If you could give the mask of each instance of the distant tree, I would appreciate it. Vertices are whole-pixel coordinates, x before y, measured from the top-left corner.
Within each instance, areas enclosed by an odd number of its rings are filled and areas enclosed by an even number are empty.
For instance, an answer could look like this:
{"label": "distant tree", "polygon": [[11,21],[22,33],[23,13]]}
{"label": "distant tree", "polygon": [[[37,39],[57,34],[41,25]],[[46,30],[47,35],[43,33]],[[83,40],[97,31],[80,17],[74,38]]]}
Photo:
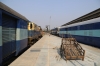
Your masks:
{"label": "distant tree", "polygon": [[48,30],[48,26],[46,26],[47,32]]}

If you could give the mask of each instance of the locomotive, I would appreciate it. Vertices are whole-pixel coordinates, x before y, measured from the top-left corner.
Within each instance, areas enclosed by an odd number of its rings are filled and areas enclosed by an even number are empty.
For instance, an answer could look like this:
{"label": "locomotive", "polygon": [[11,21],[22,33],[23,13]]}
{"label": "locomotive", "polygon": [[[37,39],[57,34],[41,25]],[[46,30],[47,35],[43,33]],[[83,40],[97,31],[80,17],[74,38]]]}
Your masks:
{"label": "locomotive", "polygon": [[41,35],[42,30],[40,26],[38,26],[34,23],[33,22],[29,22],[28,27],[28,43],[29,45],[34,44],[32,43],[42,37],[42,33]]}

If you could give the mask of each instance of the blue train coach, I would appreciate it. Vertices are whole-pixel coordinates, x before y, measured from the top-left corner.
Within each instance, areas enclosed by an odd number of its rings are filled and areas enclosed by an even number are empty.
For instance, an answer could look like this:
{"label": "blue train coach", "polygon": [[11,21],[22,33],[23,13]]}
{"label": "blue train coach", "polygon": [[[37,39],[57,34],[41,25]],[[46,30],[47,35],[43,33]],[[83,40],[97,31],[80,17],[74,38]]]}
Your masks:
{"label": "blue train coach", "polygon": [[71,34],[75,39],[76,37],[76,40],[82,43],[83,43],[97,47],[99,47],[100,49],[100,17],[97,18],[96,18],[89,20],[84,21],[77,23],[75,23],[68,25],[60,27],[59,36],[62,37],[63,36],[64,37],[68,37],[68,34]]}
{"label": "blue train coach", "polygon": [[55,28],[51,30],[51,34],[54,35],[58,35],[57,32],[58,32],[58,28]]}
{"label": "blue train coach", "polygon": [[23,49],[27,47],[28,39],[28,33],[27,29],[28,21],[30,21],[23,16],[18,13],[7,6],[0,2],[0,66],[2,66],[2,62],[6,61],[8,59],[12,56],[17,56]]}

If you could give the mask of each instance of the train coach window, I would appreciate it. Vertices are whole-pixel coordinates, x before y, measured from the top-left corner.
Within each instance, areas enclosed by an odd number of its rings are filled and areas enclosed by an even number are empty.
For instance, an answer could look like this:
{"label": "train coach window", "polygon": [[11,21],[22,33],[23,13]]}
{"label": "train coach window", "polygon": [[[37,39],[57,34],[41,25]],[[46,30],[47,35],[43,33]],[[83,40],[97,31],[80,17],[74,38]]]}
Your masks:
{"label": "train coach window", "polygon": [[65,28],[66,32],[68,29],[69,28]]}
{"label": "train coach window", "polygon": [[77,30],[77,26],[73,26],[75,27],[72,27],[72,30]]}
{"label": "train coach window", "polygon": [[84,25],[84,30],[87,30],[88,28],[88,24]]}
{"label": "train coach window", "polygon": [[90,24],[90,29],[93,29],[93,24]]}
{"label": "train coach window", "polygon": [[80,25],[80,30],[84,30],[84,25]]}
{"label": "train coach window", "polygon": [[78,25],[77,30],[80,30],[80,26],[79,27]]}
{"label": "train coach window", "polygon": [[30,29],[32,29],[32,24],[30,24]]}
{"label": "train coach window", "polygon": [[76,29],[74,30],[77,30],[77,26],[73,27]]}
{"label": "train coach window", "polygon": [[99,23],[94,23],[94,29],[100,29],[100,23],[98,22]]}

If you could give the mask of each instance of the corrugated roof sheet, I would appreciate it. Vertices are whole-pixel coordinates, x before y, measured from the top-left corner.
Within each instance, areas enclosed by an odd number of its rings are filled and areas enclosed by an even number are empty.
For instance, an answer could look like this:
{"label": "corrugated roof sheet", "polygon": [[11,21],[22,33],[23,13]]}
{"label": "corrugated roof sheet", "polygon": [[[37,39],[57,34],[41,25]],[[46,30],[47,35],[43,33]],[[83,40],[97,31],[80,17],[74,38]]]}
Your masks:
{"label": "corrugated roof sheet", "polygon": [[95,18],[100,17],[100,8],[97,9],[87,14],[73,20],[67,23],[62,25],[63,26],[75,23],[82,21],[83,21]]}

